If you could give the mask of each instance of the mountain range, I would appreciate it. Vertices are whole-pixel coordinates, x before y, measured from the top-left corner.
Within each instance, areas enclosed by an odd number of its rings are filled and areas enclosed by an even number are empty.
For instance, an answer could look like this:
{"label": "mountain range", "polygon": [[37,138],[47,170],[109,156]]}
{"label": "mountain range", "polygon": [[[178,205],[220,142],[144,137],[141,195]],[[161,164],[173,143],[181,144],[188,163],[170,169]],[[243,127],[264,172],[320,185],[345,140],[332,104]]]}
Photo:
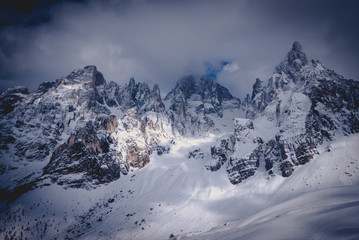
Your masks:
{"label": "mountain range", "polygon": [[[183,76],[163,99],[159,85],[148,86],[131,78],[125,86],[106,81],[102,73],[94,66],[87,66],[55,81],[42,83],[36,91],[30,92],[24,87],[16,87],[6,90],[0,97],[0,148],[1,218],[0,235],[5,239],[27,238],[110,239],[219,239],[236,239],[240,236],[244,239],[256,239],[267,230],[264,222],[271,220],[271,231],[295,222],[295,213],[300,213],[298,226],[314,216],[319,206],[309,204],[314,198],[323,203],[324,195],[331,196],[340,209],[351,209],[358,212],[359,154],[357,146],[359,127],[359,82],[345,78],[324,66],[318,60],[308,60],[300,43],[294,42],[290,50],[268,80],[256,79],[251,92],[242,101],[234,96],[214,79],[191,74]],[[347,229],[335,229],[336,219],[326,222],[329,227],[318,230],[312,228],[297,235],[298,239],[319,236],[325,239],[334,239],[339,236],[351,238],[359,237],[359,225],[353,219],[353,214],[339,210],[339,215],[348,218]],[[330,202],[326,202],[328,208],[322,211],[335,212]],[[269,235],[268,239],[287,238],[283,235]],[[344,199],[334,197],[337,191]],[[302,212],[312,206],[313,212]],[[324,218],[315,222],[320,225]]]}

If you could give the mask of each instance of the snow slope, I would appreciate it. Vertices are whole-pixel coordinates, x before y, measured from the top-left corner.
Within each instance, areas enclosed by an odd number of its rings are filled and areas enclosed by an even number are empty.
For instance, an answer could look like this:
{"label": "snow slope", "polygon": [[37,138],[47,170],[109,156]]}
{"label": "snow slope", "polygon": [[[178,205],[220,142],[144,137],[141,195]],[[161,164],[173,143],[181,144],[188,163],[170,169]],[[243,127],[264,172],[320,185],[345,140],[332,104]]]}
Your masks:
{"label": "snow slope", "polygon": [[[355,219],[359,210],[359,151],[357,147],[359,135],[354,135],[332,143],[329,151],[321,148],[321,154],[309,163],[296,169],[290,179],[277,175],[268,176],[264,171],[259,171],[251,178],[247,179],[237,186],[229,183],[226,172],[222,169],[216,172],[207,171],[204,166],[209,160],[209,147],[215,143],[216,136],[211,135],[205,138],[178,140],[169,154],[160,156],[152,154],[149,165],[111,183],[90,190],[66,188],[54,184],[30,191],[13,202],[11,209],[2,208],[0,234],[2,238],[13,236],[48,239],[66,237],[84,239],[168,239],[171,234],[179,238],[202,239],[279,239],[294,238],[301,239],[309,237],[320,239],[343,237],[358,237],[359,225]],[[197,148],[204,150],[204,158],[187,158],[187,153]]]}
{"label": "snow slope", "polygon": [[228,224],[224,227],[214,229],[205,234],[189,238],[182,239],[245,239],[359,239],[359,226],[357,219],[359,212],[359,199],[358,195],[359,189],[359,185],[355,186],[349,186],[329,188],[323,190],[307,193],[301,196],[266,209],[242,222],[237,222]]}
{"label": "snow slope", "polygon": [[269,207],[248,218],[232,222],[223,227],[217,227],[203,234],[187,239],[359,239],[359,225],[357,218],[359,211],[359,152],[358,148],[359,136],[355,135],[334,142],[328,149],[308,164],[297,169],[290,178],[286,178],[267,199]]}

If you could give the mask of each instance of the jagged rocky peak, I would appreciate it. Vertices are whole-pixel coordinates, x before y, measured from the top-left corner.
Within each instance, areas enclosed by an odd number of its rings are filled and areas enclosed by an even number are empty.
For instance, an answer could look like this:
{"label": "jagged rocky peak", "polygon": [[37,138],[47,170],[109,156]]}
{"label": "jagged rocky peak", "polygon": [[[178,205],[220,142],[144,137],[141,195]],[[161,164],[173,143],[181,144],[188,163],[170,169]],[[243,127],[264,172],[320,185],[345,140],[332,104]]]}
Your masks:
{"label": "jagged rocky peak", "polygon": [[102,73],[98,71],[97,70],[96,66],[90,65],[85,67],[84,68],[75,70],[69,74],[66,78],[66,81],[64,78],[64,84],[72,83],[85,82],[91,82],[93,87],[105,84],[106,82],[104,78]]}
{"label": "jagged rocky peak", "polygon": [[233,126],[232,119],[227,119],[230,123],[219,119],[223,118],[225,110],[235,111],[239,114],[241,103],[239,99],[234,97],[228,90],[213,79],[203,77],[196,75],[190,74],[181,78],[177,83],[174,89],[171,90],[164,99],[168,108],[167,113],[171,118],[173,128],[181,134],[188,135],[202,134],[213,130],[217,130],[223,127]]}
{"label": "jagged rocky peak", "polygon": [[[111,101],[115,101],[115,99],[117,103],[115,105],[119,105],[124,111],[131,108],[136,107],[138,108],[143,105],[143,100],[148,94],[149,96],[149,89],[147,85],[148,84],[136,83],[135,81],[132,77],[126,85],[125,83],[125,86],[121,88],[116,86],[116,87],[115,91],[113,87],[109,88],[106,90],[109,96],[110,98],[111,96]],[[116,84],[111,84],[114,85],[118,85]],[[113,92],[112,94],[109,92]]]}
{"label": "jagged rocky peak", "polygon": [[81,89],[80,94],[82,99],[87,99],[90,95],[90,100],[89,107],[95,108],[97,112],[105,113],[110,111],[106,108],[119,107],[124,112],[134,107],[141,115],[147,111],[162,112],[166,109],[165,108],[161,98],[159,86],[155,85],[152,90],[150,88],[146,83],[136,82],[134,78],[131,78],[128,83],[123,86],[120,86],[116,83],[111,81],[108,84],[105,80],[102,73],[98,71],[95,66],[87,66],[82,69],[75,70],[64,79],[59,80],[59,84],[69,85],[74,84],[79,84],[85,86]]}
{"label": "jagged rocky peak", "polygon": [[[266,171],[270,174],[280,174],[284,177],[288,177],[296,170],[297,166],[305,164],[313,159],[318,152],[318,147],[331,141],[337,137],[359,132],[359,82],[346,79],[333,71],[326,68],[318,61],[313,60],[308,62],[302,47],[298,42],[294,42],[293,46],[285,58],[276,68],[271,78],[266,83],[257,78],[254,84],[251,98],[247,96],[242,106],[247,108],[246,118],[253,119],[253,123],[266,122],[271,130],[266,132],[265,128],[259,132],[255,131],[256,125],[249,124],[249,128],[236,120],[235,127],[236,146],[232,153],[226,155],[228,172],[231,183],[237,183],[253,175],[259,166],[264,166]],[[218,159],[213,166],[221,166],[223,161]],[[251,151],[247,150],[252,146]]]}
{"label": "jagged rocky peak", "polygon": [[195,108],[195,112],[198,113],[210,114],[214,113],[220,116],[222,115],[222,110],[226,108],[240,108],[240,100],[236,98],[230,93],[228,89],[219,84],[218,82],[211,78],[200,77],[200,76],[190,74],[181,78],[177,83],[174,89],[171,90],[167,95],[164,100],[170,102],[170,109],[179,115],[187,115],[189,108]]}
{"label": "jagged rocky peak", "polygon": [[262,81],[258,78],[257,77],[256,81],[253,86],[252,94],[251,99],[255,99],[253,98],[259,93],[263,91],[263,81]]}
{"label": "jagged rocky peak", "polygon": [[295,41],[292,46],[292,48],[290,52],[288,54],[288,61],[290,64],[294,62],[294,61],[298,59],[301,60],[301,61],[303,65],[307,64],[307,60],[306,55],[303,51],[302,48],[302,46],[299,42]]}
{"label": "jagged rocky peak", "polygon": [[161,98],[159,84],[155,84],[151,90],[149,86],[145,83],[138,82],[138,84],[132,77],[127,84],[116,92],[114,97],[116,98],[118,103],[124,111],[125,111],[131,108],[135,108],[141,114],[148,111],[163,112],[165,108]]}
{"label": "jagged rocky peak", "polygon": [[[38,161],[43,160],[54,150],[58,143],[64,140],[63,137],[72,132],[75,128],[82,127],[90,119],[94,118],[97,114],[102,113],[110,114],[110,111],[96,101],[98,98],[97,88],[106,84],[102,74],[98,72],[95,66],[88,66],[82,69],[75,70],[66,77],[52,82],[43,82],[36,91],[29,93],[27,89],[23,87],[19,87],[7,90],[1,97],[0,106],[0,112],[5,116],[0,120],[3,127],[0,131],[0,135],[7,136],[5,141],[0,141],[6,143],[3,148],[9,150],[13,149],[14,154],[21,160],[28,161],[26,160]],[[27,135],[31,133],[32,141],[30,141]]]}
{"label": "jagged rocky peak", "polygon": [[303,82],[307,77],[303,75],[303,71],[309,68],[314,67],[324,69],[320,63],[314,62],[316,64],[308,64],[306,55],[303,51],[303,47],[299,42],[295,41],[292,46],[292,47],[282,62],[277,65],[273,74],[271,78],[267,81],[263,81],[257,78],[255,84],[254,82],[253,89],[251,99],[247,104],[248,106],[253,105],[254,111],[249,106],[248,108],[247,117],[252,119],[257,115],[256,112],[262,112],[267,106],[271,102],[275,99],[280,92],[284,92],[290,90],[303,84]]}
{"label": "jagged rocky peak", "polygon": [[162,101],[160,90],[160,88],[158,84],[154,84],[150,94],[150,100],[145,106],[145,111],[162,112],[166,111],[165,110],[165,106],[163,102]]}
{"label": "jagged rocky peak", "polygon": [[280,64],[280,70],[281,70],[288,74],[291,70],[299,71],[302,67],[308,63],[306,55],[303,51],[303,47],[302,46],[299,42],[295,41],[292,46],[292,48],[287,55],[287,59],[284,62],[284,64]]}
{"label": "jagged rocky peak", "polygon": [[228,90],[228,89],[224,87],[217,83],[214,79],[202,77],[191,74],[189,74],[180,79],[177,83],[175,88],[164,98],[167,100],[175,95],[177,95],[180,93],[183,95],[185,100],[189,99],[194,100],[200,100],[207,101],[220,104],[224,101],[231,100],[234,98]]}
{"label": "jagged rocky peak", "polygon": [[157,83],[155,84],[154,85],[151,91],[151,97],[152,99],[157,101],[158,102],[162,102],[160,88],[158,84]]}

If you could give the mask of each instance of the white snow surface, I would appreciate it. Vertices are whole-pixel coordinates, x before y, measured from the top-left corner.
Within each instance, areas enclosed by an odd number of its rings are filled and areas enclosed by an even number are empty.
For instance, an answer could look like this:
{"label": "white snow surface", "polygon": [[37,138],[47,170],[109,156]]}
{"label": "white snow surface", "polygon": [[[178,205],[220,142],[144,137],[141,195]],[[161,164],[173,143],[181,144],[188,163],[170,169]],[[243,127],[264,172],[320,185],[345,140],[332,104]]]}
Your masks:
{"label": "white snow surface", "polygon": [[[0,227],[0,237],[7,235],[22,236],[31,239],[61,239],[67,237],[78,239],[168,239],[171,233],[179,239],[354,239],[359,237],[359,225],[357,218],[359,211],[359,135],[354,135],[337,140],[328,148],[320,149],[320,154],[308,164],[296,168],[291,177],[285,178],[278,175],[269,175],[263,171],[259,171],[252,177],[237,185],[230,184],[224,168],[212,173],[204,168],[209,160],[209,147],[214,145],[218,136],[212,134],[204,138],[180,139],[173,145],[170,153],[161,156],[151,155],[151,162],[145,167],[106,185],[101,185],[92,190],[67,188],[53,184],[28,192],[13,202],[10,209],[2,208]],[[195,148],[201,148],[206,156],[202,159],[186,158],[187,154]],[[80,177],[74,173],[73,178]]]}
{"label": "white snow surface", "polygon": [[359,239],[359,226],[357,219],[359,212],[359,203],[358,199],[359,185],[355,186],[346,186],[329,188],[318,191],[307,193],[295,198],[264,210],[241,222],[233,222],[225,226],[213,229],[207,233],[196,236],[183,239],[261,239]]}

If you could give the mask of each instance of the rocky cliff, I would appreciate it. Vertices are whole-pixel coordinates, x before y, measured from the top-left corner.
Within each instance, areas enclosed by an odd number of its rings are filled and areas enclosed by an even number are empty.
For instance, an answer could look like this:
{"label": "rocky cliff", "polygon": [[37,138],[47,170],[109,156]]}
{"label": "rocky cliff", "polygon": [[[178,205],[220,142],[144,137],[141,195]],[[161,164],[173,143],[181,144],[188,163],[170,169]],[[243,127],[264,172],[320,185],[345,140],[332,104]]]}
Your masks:
{"label": "rocky cliff", "polygon": [[[290,176],[297,166],[307,163],[318,153],[317,147],[331,141],[337,137],[359,132],[359,83],[353,80],[349,80],[322,65],[319,61],[312,60],[308,61],[299,42],[295,42],[284,60],[276,68],[271,78],[266,82],[257,79],[253,87],[252,96],[246,98],[242,105],[246,107],[246,117],[251,120],[238,119],[233,135],[236,140],[230,154],[226,154],[227,164],[227,170],[231,182],[238,183],[254,174],[261,164],[269,174],[278,173],[285,177]],[[213,158],[219,158],[217,166],[224,165],[221,155],[221,151],[216,151]],[[215,147],[223,150],[223,145]]]}

